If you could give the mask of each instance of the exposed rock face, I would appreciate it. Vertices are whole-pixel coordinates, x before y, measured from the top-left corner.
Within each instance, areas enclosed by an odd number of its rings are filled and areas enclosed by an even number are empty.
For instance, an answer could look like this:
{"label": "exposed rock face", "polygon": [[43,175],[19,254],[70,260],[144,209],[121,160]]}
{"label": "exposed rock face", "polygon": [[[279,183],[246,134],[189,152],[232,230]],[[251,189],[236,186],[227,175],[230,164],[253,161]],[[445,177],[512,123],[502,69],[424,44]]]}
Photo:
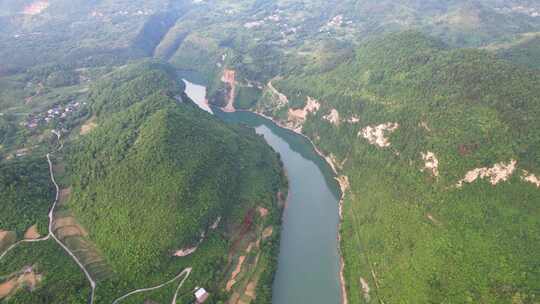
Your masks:
{"label": "exposed rock face", "polygon": [[428,151],[427,153],[420,152],[425,163],[425,167],[421,170],[424,171],[428,170],[427,171],[431,172],[433,176],[437,177],[439,176],[438,165],[439,164],[438,160],[433,152]]}
{"label": "exposed rock face", "polygon": [[464,183],[471,183],[479,179],[489,178],[491,184],[494,185],[507,180],[511,177],[514,172],[516,168],[517,162],[516,160],[510,160],[510,162],[506,164],[502,162],[496,164],[490,168],[477,168],[466,173],[465,177],[457,183],[456,187],[462,187]]}
{"label": "exposed rock face", "polygon": [[354,115],[352,116],[348,119],[347,118],[347,122],[351,124],[355,124],[359,122],[360,122],[360,118],[357,116]]}
{"label": "exposed rock face", "polygon": [[339,183],[341,191],[344,192],[346,192],[350,187],[350,183],[348,177],[349,176],[341,175],[335,178],[338,183]]}
{"label": "exposed rock face", "polygon": [[303,124],[306,119],[308,114],[311,113],[315,114],[320,108],[320,103],[316,100],[308,96],[307,98],[307,102],[304,108],[298,109],[289,109],[288,114],[288,120],[287,125],[291,128],[298,132],[301,132]]}
{"label": "exposed rock face", "polygon": [[393,132],[399,128],[399,124],[397,123],[387,122],[389,123],[382,124],[375,126],[368,126],[362,129],[358,134],[358,136],[362,136],[363,138],[367,139],[370,144],[375,145],[382,148],[391,146],[391,144],[388,139],[385,135]]}
{"label": "exposed rock face", "polygon": [[335,109],[331,109],[330,113],[327,115],[323,116],[323,119],[327,120],[334,125],[337,126],[340,124],[340,117],[339,112]]}
{"label": "exposed rock face", "polygon": [[533,184],[537,186],[536,187],[540,188],[540,178],[539,178],[533,174],[525,170],[523,170],[523,173],[521,177],[522,180]]}

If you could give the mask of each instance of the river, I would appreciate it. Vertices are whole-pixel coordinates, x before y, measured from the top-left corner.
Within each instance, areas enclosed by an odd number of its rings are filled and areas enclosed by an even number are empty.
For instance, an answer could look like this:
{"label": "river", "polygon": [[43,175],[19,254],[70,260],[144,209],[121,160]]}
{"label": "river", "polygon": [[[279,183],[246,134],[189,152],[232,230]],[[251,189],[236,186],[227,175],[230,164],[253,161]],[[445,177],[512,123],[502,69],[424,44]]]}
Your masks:
{"label": "river", "polygon": [[[215,115],[230,123],[241,123],[253,127],[257,133],[262,135],[271,147],[280,154],[289,180],[289,192],[281,229],[280,251],[277,271],[273,286],[272,304],[294,304],[298,303],[323,304],[340,304],[339,267],[339,257],[337,236],[339,221],[338,206],[339,188],[333,177],[330,167],[314,150],[313,146],[306,138],[278,126],[269,120],[249,112],[224,113],[218,109],[214,109]],[[186,81],[186,93],[198,104],[203,104],[202,109],[208,111],[204,106],[204,100],[201,100],[201,87]]]}

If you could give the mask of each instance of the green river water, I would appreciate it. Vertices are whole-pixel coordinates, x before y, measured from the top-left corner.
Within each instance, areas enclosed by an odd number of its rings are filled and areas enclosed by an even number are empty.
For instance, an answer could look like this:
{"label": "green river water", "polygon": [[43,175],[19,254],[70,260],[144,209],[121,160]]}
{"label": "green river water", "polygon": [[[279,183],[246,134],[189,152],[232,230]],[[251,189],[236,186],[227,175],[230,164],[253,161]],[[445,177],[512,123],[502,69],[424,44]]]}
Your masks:
{"label": "green river water", "polygon": [[[338,213],[339,189],[337,184],[333,179],[333,174],[329,166],[315,151],[311,143],[305,138],[289,130],[280,127],[269,120],[249,112],[224,113],[214,108],[214,114],[229,123],[241,123],[254,128],[258,134],[262,135],[271,147],[280,154],[289,180],[289,192],[281,229],[280,249],[278,267],[273,286],[273,304],[336,304],[340,302],[339,270],[338,233],[339,217]],[[187,82],[186,92],[198,105],[204,101],[196,96],[203,96],[204,87]]]}

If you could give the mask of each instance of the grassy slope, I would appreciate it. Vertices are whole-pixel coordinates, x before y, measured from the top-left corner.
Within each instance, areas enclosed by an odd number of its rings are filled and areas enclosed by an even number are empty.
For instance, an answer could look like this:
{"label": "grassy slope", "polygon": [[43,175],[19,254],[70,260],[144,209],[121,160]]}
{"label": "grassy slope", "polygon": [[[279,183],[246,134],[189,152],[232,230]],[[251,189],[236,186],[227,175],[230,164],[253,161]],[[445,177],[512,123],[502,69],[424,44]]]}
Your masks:
{"label": "grassy slope", "polygon": [[[371,296],[392,303],[506,303],[512,299],[518,303],[533,303],[538,300],[540,273],[537,262],[539,250],[540,212],[537,203],[540,199],[540,191],[531,184],[520,181],[521,169],[540,173],[540,139],[537,131],[540,127],[539,74],[496,59],[485,52],[470,50],[449,50],[440,43],[417,34],[408,32],[373,40],[357,51],[356,58],[323,75],[289,77],[275,85],[289,97],[309,95],[322,100],[322,109],[305,123],[304,130],[325,152],[335,154],[339,161],[347,159],[343,173],[349,176],[352,188],[345,202],[345,217],[342,231],[348,293],[353,304],[362,302],[360,277],[365,278],[371,287]],[[519,169],[509,181],[493,186],[483,180],[456,190],[453,186],[467,171],[516,158]],[[401,127],[389,137],[393,145],[387,149],[375,148],[356,135],[363,126],[396,121]],[[420,169],[424,166],[420,152],[433,151],[439,160],[440,177],[434,178]],[[332,108],[336,108],[345,120],[355,114],[361,119],[358,124],[342,123],[338,128],[321,119]],[[419,126],[424,121],[431,131]],[[283,109],[274,113],[283,117]],[[466,153],[460,153],[460,147],[465,147]],[[430,214],[435,223],[427,218]]]}

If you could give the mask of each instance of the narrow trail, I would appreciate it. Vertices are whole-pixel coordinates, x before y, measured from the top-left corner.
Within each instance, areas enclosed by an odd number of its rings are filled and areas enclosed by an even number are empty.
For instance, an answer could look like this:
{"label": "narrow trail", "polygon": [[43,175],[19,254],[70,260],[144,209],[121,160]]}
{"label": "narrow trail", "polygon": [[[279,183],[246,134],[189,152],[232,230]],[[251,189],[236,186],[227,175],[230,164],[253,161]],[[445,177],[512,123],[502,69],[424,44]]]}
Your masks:
{"label": "narrow trail", "polygon": [[[54,201],[48,214],[49,223],[48,226],[48,234],[44,237],[37,239],[23,239],[13,244],[4,251],[0,256],[0,261],[11,251],[21,244],[24,243],[32,243],[46,241],[52,238],[76,263],[85,275],[91,286],[91,293],[88,304],[93,304],[95,296],[96,283],[88,271],[80,260],[76,256],[53,232],[54,212],[59,201],[60,193],[60,188],[56,181],[54,174],[53,165],[51,158],[51,153],[47,153],[46,158],[48,163],[50,178],[55,188],[56,192]],[[135,294],[158,289],[170,284],[174,282],[185,275],[179,284],[176,290],[173,298],[171,304],[175,304],[180,290],[184,283],[191,274],[192,268],[190,267],[185,269],[172,279],[162,284],[153,287],[134,290],[115,300],[114,300],[112,304],[116,304],[128,297]],[[56,135],[59,143],[59,148],[55,151],[57,152],[63,149],[63,143],[61,140],[61,133],[57,132],[54,129],[52,133]]]}
{"label": "narrow trail", "polygon": [[116,304],[122,301],[128,297],[135,294],[154,290],[161,288],[174,282],[180,278],[180,277],[185,275],[184,279],[180,282],[178,287],[177,288],[172,301],[172,304],[176,304],[176,299],[178,295],[179,291],[191,273],[192,269],[191,267],[185,269],[176,276],[170,280],[162,284],[152,287],[140,289],[135,290],[128,293],[114,300],[112,304]]}
{"label": "narrow trail", "polygon": [[[12,245],[5,251],[0,256],[0,261],[11,251],[19,245],[23,243],[32,243],[44,241],[49,240],[50,238],[54,239],[56,243],[62,247],[71,258],[76,262],[79,267],[84,273],[91,286],[91,293],[89,303],[92,304],[94,303],[94,299],[96,284],[85,267],[67,246],[63,244],[53,232],[54,212],[59,200],[60,188],[55,179],[54,174],[53,168],[53,164],[50,157],[52,153],[47,153],[46,157],[49,167],[50,178],[55,187],[56,191],[55,199],[48,214],[49,223],[48,226],[48,234],[44,237],[39,239],[31,240],[23,240],[19,241]],[[62,150],[63,146],[63,142],[61,140],[61,133],[57,132],[56,133],[54,129],[52,133],[56,135],[59,143],[59,148],[56,150],[58,151]]]}
{"label": "narrow trail", "polygon": [[70,255],[84,273],[91,286],[91,294],[89,303],[92,304],[94,303],[95,290],[96,286],[96,282],[93,280],[88,271],[76,256],[72,252],[69,248],[60,241],[53,232],[53,229],[52,229],[54,217],[53,218],[55,208],[58,202],[59,197],[60,189],[54,177],[53,166],[52,162],[50,158],[50,152],[46,156],[48,161],[51,180],[55,186],[56,190],[56,195],[55,200],[51,209],[48,216],[49,218],[49,235],[65,250],[68,255]]}
{"label": "narrow trail", "polygon": [[25,239],[21,240],[13,244],[6,249],[0,256],[0,261],[12,250],[18,246],[24,243],[31,243],[45,241],[50,239],[50,233],[44,237],[37,239],[31,239],[33,240]]}

